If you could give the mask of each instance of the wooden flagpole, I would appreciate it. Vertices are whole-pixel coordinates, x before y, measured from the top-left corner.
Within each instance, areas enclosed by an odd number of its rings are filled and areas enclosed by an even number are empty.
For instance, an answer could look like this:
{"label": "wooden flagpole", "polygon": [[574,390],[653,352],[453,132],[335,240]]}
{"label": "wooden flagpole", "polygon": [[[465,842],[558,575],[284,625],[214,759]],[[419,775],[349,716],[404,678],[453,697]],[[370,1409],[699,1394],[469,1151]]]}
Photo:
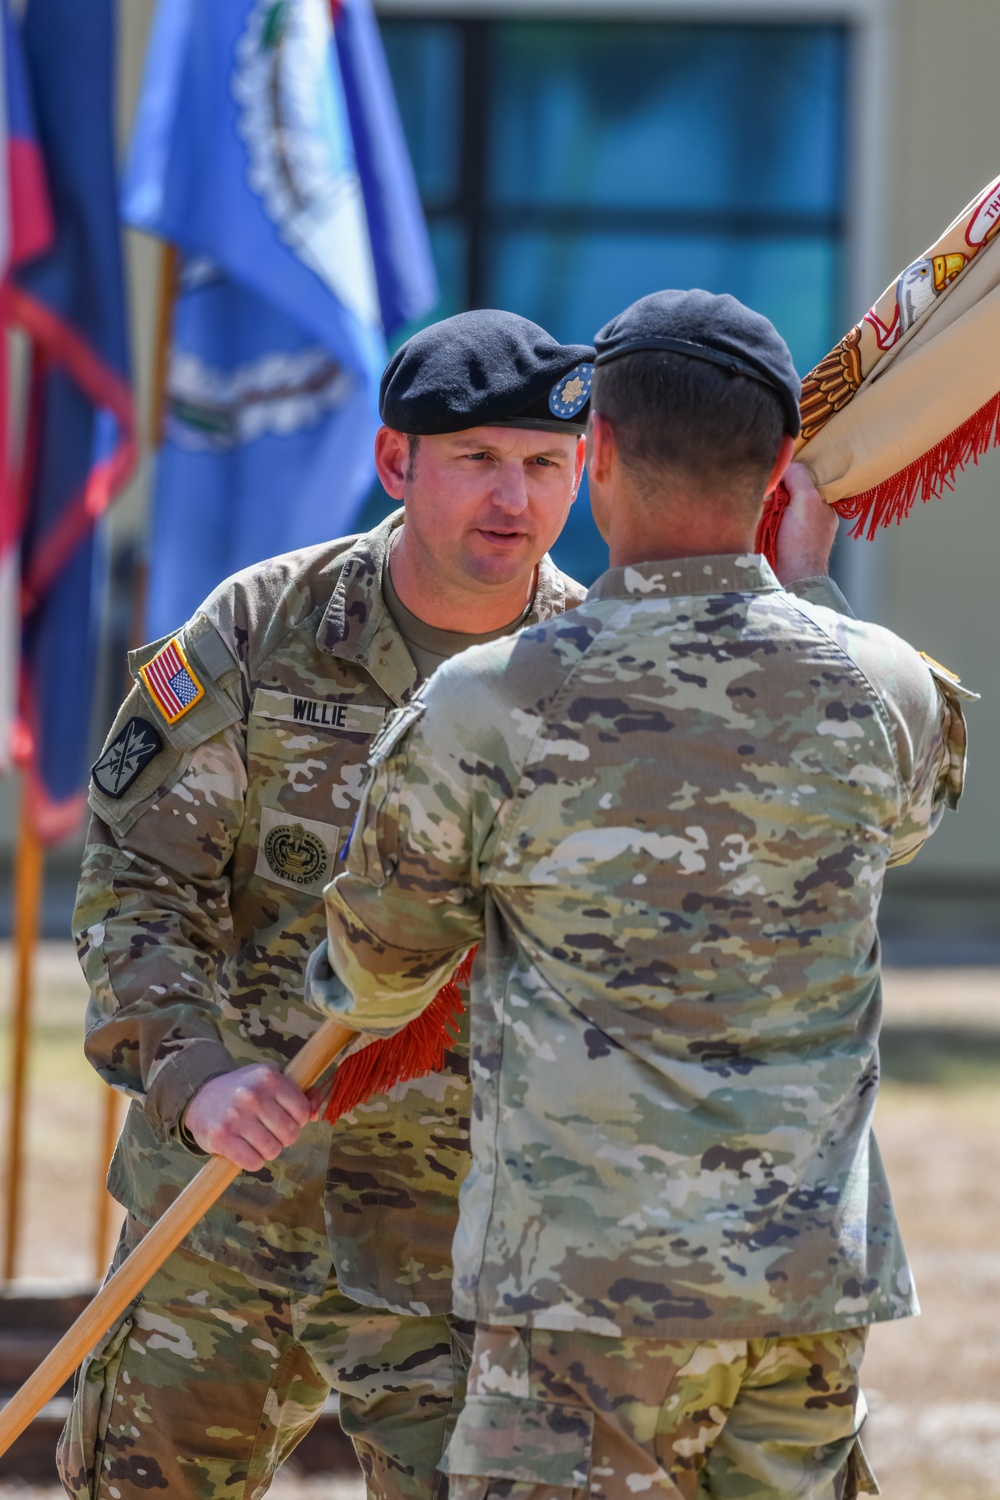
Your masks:
{"label": "wooden flagpole", "polygon": [[[57,1391],[99,1339],[136,1296],[158,1268],[238,1174],[240,1169],[224,1157],[214,1156],[207,1163],[114,1274],[47,1357],[0,1412],[0,1454],[4,1453]],[[341,1050],[357,1035],[354,1031],[329,1018],[303,1046],[284,1071],[304,1092],[318,1082]]]}
{"label": "wooden flagpole", "polygon": [[114,1201],[106,1188],[106,1180],[118,1134],[120,1114],[119,1097],[114,1089],[105,1084],[102,1089],[101,1142],[98,1160],[99,1177],[97,1184],[97,1199],[94,1228],[94,1273],[97,1280],[103,1276],[111,1257],[112,1208]]}
{"label": "wooden flagpole", "polygon": [[[151,449],[156,450],[163,444],[171,340],[177,287],[178,259],[176,247],[170,241],[163,244],[161,257],[149,432]],[[101,1143],[98,1159],[97,1195],[93,1241],[95,1277],[103,1277],[111,1255],[111,1220],[113,1201],[106,1188],[106,1180],[118,1132],[120,1116],[119,1094],[108,1086],[103,1091],[101,1115]],[[139,646],[144,638],[146,577],[143,566],[132,590],[128,643],[131,649]],[[132,686],[126,669],[125,692]]]}
{"label": "wooden flagpole", "polygon": [[8,1281],[15,1276],[20,1232],[24,1141],[24,1121],[34,953],[37,941],[44,858],[43,848],[30,819],[28,785],[23,779],[15,878],[15,975],[12,1026],[10,1110],[5,1194],[4,1277]]}
{"label": "wooden flagpole", "polygon": [[154,360],[150,431],[150,442],[154,451],[163,445],[165,431],[165,416],[169,369],[169,361],[179,265],[176,247],[168,241],[163,247],[157,319],[156,346]]}

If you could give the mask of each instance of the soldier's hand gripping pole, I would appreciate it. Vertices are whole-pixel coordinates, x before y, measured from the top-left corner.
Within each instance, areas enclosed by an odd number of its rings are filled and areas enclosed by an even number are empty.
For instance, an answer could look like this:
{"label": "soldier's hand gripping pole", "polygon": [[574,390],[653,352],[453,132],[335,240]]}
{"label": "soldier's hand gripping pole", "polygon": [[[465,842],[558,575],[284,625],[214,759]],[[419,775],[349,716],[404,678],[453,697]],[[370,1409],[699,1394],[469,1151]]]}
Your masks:
{"label": "soldier's hand gripping pole", "polygon": [[[0,1454],[5,1452],[70,1375],[175,1248],[242,1170],[224,1157],[212,1157],[109,1280],[60,1341],[0,1413]],[[285,1068],[285,1074],[305,1092],[319,1080],[341,1050],[356,1036],[357,1032],[328,1019]]]}

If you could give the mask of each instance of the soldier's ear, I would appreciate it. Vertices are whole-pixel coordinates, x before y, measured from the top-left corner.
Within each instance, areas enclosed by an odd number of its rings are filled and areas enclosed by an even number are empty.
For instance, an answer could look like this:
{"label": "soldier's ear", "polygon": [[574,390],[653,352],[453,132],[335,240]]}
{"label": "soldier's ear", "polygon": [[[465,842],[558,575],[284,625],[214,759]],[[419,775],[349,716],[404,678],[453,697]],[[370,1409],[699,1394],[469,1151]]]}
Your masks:
{"label": "soldier's ear", "polygon": [[782,478],[794,456],[795,448],[795,441],[790,435],[784,434],[781,444],[769,477],[765,495],[770,495],[775,489]]}
{"label": "soldier's ear", "polygon": [[616,443],[613,429],[607,418],[592,409],[588,423],[586,446],[587,468],[592,483],[602,484],[607,482],[616,452]]}
{"label": "soldier's ear", "polygon": [[384,425],[376,433],[374,449],[376,466],[379,479],[387,494],[395,500],[403,500],[404,488],[410,466],[410,441],[407,435]]}
{"label": "soldier's ear", "polygon": [[576,499],[582,481],[586,457],[586,440],[582,434],[577,441],[575,456],[575,468],[572,495],[572,501]]}

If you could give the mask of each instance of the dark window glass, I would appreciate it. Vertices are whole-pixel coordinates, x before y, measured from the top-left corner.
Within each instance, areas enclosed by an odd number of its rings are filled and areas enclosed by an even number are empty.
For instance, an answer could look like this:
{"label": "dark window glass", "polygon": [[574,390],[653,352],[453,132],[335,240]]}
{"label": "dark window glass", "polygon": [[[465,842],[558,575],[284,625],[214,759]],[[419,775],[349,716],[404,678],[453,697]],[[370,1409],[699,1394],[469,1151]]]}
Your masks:
{"label": "dark window glass", "polygon": [[739,215],[794,211],[827,214],[837,211],[840,189],[840,105],[843,40],[838,28],[520,23],[498,26],[490,114],[489,180],[497,205],[574,205],[605,209],[636,206],[710,210],[726,225]]}
{"label": "dark window glass", "polygon": [[713,292],[728,292],[770,318],[786,337],[799,368],[809,368],[833,342],[831,311],[837,302],[838,248],[825,237],[807,235],[752,238],[646,232],[621,233],[503,231],[490,242],[488,300],[538,321],[563,342],[587,342],[604,322],[632,301],[660,288],[699,286]]}
{"label": "dark window glass", "polygon": [[422,22],[402,24],[383,22],[381,29],[402,121],[422,198],[428,210],[451,202],[458,192],[461,164],[461,116],[463,51],[461,31],[452,24]]}
{"label": "dark window glass", "polygon": [[[642,294],[667,286],[697,286],[733,294],[770,317],[788,341],[801,371],[814,364],[842,332],[843,178],[848,32],[839,25],[745,25],[392,17],[381,22],[390,65],[430,227],[443,297],[432,317],[443,317],[469,306],[501,305],[535,319],[564,341],[587,341],[607,318]],[[554,554],[563,567],[588,583],[606,566],[606,553],[593,526],[584,489]],[[366,521],[380,509],[373,499]]]}

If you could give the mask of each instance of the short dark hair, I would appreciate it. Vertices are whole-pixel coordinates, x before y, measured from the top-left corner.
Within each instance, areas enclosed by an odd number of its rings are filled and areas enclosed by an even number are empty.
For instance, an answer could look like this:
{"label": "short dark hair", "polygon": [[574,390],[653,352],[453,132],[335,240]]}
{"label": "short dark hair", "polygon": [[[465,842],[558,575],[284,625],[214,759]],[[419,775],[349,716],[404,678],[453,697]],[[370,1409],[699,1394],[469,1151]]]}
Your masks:
{"label": "short dark hair", "polygon": [[415,471],[417,454],[419,449],[420,437],[418,434],[407,434],[408,456],[408,464],[406,478],[409,479],[413,477]]}
{"label": "short dark hair", "polygon": [[667,351],[639,351],[596,367],[592,391],[592,407],[608,420],[614,431],[620,459],[645,491],[657,490],[666,475],[681,476],[690,487],[703,492],[745,493],[752,504],[760,501],[785,432],[785,417],[778,394],[759,381],[706,362]]}

